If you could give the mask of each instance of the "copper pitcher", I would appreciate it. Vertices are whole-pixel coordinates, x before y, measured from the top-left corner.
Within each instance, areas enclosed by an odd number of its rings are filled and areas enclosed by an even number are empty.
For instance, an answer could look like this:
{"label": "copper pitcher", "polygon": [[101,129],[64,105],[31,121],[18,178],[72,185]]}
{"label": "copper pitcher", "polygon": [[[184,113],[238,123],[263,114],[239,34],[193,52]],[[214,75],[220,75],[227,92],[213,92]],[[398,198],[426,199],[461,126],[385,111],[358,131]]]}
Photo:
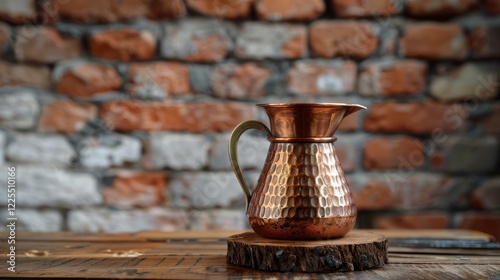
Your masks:
{"label": "copper pitcher", "polygon": [[[355,104],[325,103],[275,103],[257,105],[265,110],[270,120],[270,129],[261,122],[253,120],[240,123],[232,132],[229,143],[229,155],[232,167],[246,196],[248,221],[255,232],[264,237],[276,239],[325,239],[341,237],[349,232],[355,224],[357,212],[347,181],[339,163],[333,143],[337,139],[333,135],[344,118],[350,114],[367,107]],[[237,158],[237,141],[247,129],[257,129],[267,134],[270,145],[266,161],[255,189],[251,195],[244,180]]]}

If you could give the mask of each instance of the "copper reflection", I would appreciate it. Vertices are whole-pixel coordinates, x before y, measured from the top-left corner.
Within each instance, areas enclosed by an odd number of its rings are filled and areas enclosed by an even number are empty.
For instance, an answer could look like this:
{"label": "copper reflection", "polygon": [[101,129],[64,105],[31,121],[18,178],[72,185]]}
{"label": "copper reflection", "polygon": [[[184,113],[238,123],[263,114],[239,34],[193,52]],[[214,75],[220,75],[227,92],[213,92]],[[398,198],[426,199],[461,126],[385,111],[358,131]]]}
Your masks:
{"label": "copper reflection", "polygon": [[[247,197],[247,215],[254,231],[264,237],[279,239],[324,239],[340,237],[346,234],[353,228],[357,213],[350,189],[339,163],[333,143],[336,139],[333,135],[344,117],[365,107],[359,105],[339,104],[315,104],[303,103],[287,104],[266,104],[258,105],[265,109],[270,119],[271,130],[258,121],[245,122],[236,127],[231,136],[229,152],[233,168]],[[268,134],[271,143],[266,161],[254,192],[250,196],[237,161],[236,144],[241,134],[249,128],[258,129]]]}

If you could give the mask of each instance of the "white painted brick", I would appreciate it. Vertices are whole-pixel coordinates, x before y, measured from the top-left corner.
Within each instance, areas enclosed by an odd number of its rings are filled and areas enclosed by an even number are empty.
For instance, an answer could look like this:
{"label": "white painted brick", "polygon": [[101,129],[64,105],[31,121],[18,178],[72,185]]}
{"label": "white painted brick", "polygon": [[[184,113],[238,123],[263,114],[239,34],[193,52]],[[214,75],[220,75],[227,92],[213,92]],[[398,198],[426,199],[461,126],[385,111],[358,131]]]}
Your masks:
{"label": "white painted brick", "polygon": [[[17,183],[16,186],[16,202],[19,207],[47,207],[70,208],[78,206],[95,205],[102,202],[102,197],[97,185],[97,181],[92,175],[81,173],[68,172],[62,169],[45,167],[29,166],[18,166],[16,174]],[[0,179],[3,183],[7,181],[7,167],[3,165],[0,169]],[[0,197],[7,197],[6,188],[0,188]],[[0,200],[0,205],[7,205],[7,200]]]}
{"label": "white painted brick", "polygon": [[210,142],[206,136],[201,135],[166,133],[155,133],[151,135],[150,148],[150,158],[152,167],[157,169],[167,167],[176,170],[195,170],[204,168],[207,164],[208,160],[208,154],[210,146]]}
{"label": "white painted brick", "polygon": [[191,18],[171,22],[167,22],[164,26],[164,36],[160,44],[160,52],[162,56],[166,58],[185,59],[199,52],[196,45],[192,42],[199,38],[203,38],[209,36],[216,36],[222,40],[218,45],[206,46],[216,52],[220,49],[231,50],[233,47],[233,43],[231,37],[234,28],[231,23],[222,21],[215,19]]}
{"label": "white painted brick", "polygon": [[0,125],[4,127],[16,129],[29,129],[35,127],[40,108],[39,104],[33,91],[27,90],[21,90],[10,93],[0,94]]}
{"label": "white painted brick", "polygon": [[5,152],[6,136],[4,132],[0,131],[0,166],[4,164],[5,158]]}
{"label": "white painted brick", "polygon": [[[269,147],[269,143],[266,138],[253,136],[243,134],[238,143],[238,161],[242,169],[250,169],[261,170],[266,159]],[[210,155],[209,166],[211,170],[231,170],[231,167],[228,154],[228,150],[229,134],[223,134],[217,136]]]}
{"label": "white painted brick", "polygon": [[83,166],[90,168],[107,168],[113,166],[120,166],[127,162],[134,163],[139,162],[141,158],[141,153],[142,145],[140,140],[132,137],[115,134],[110,135],[106,135],[96,138],[87,138],[81,141],[79,147],[80,160]]}
{"label": "white painted brick", "polygon": [[257,22],[245,22],[237,35],[235,52],[237,56],[244,58],[261,59],[269,58],[274,59],[281,59],[286,58],[287,54],[283,50],[285,45],[293,38],[295,38],[303,32],[305,33],[305,27],[297,25],[277,24],[273,24]]}
{"label": "white painted brick", "polygon": [[105,209],[99,209],[93,208],[74,210],[69,213],[68,220],[68,226],[71,231],[84,232],[136,232],[148,230],[155,230],[170,231],[187,229],[188,219],[187,215],[184,211],[162,208],[157,208],[142,209],[129,211]]}
{"label": "white painted brick", "polygon": [[[58,231],[62,230],[63,219],[62,215],[59,211],[46,209],[47,210],[42,210],[21,208],[15,211],[15,216],[17,217],[16,226],[16,230],[21,231],[39,231],[43,232],[54,231]],[[6,221],[8,213],[7,209],[2,209],[0,216],[3,221]],[[1,227],[0,230],[4,231],[8,229],[5,227]]]}
{"label": "white painted brick", "polygon": [[19,133],[15,135],[15,139],[7,146],[6,153],[7,159],[11,161],[18,162],[41,163],[64,164],[68,165],[75,156],[75,152],[69,141],[64,136],[58,135],[52,135],[28,133]]}
{"label": "white painted brick", "polygon": [[[171,198],[171,205],[175,207],[188,208],[192,207],[197,208],[209,208],[220,207],[224,208],[231,207],[243,207],[245,204],[244,194],[235,176],[232,172],[193,172],[189,173],[180,173],[174,175],[170,182],[169,187]],[[246,180],[249,184],[253,185],[257,182]]]}

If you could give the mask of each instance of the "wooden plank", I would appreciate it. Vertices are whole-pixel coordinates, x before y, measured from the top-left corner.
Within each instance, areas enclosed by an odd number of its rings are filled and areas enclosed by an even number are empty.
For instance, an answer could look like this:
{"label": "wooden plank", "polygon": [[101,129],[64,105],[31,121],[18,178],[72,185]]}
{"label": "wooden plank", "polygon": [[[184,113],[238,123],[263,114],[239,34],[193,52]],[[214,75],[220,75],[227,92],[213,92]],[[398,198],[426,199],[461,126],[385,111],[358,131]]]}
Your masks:
{"label": "wooden plank", "polygon": [[[63,232],[17,232],[18,239],[27,241],[46,240],[55,241],[108,241],[113,242],[164,241],[168,239],[187,238],[185,239],[200,238],[226,238],[229,236],[241,233],[246,231],[177,231],[173,232],[153,231],[146,231],[137,233],[123,234],[91,233]],[[370,229],[369,231],[383,235],[390,239],[398,238],[441,239],[481,240],[487,242],[494,240],[492,236],[478,231],[466,230],[380,230]],[[6,240],[7,236],[1,236],[0,239],[2,241]]]}
{"label": "wooden plank", "polygon": [[390,244],[388,249],[389,253],[395,253],[418,254],[429,254],[452,255],[467,255],[490,256],[500,256],[500,250],[476,249],[451,248],[423,248],[417,247],[419,248],[411,247],[391,247]]}
{"label": "wooden plank", "polygon": [[266,278],[285,279],[289,278],[306,279],[345,279],[346,276],[367,279],[407,279],[411,275],[418,279],[494,279],[499,277],[500,265],[485,264],[479,265],[433,264],[390,264],[385,267],[371,270],[342,273],[289,273],[263,272],[258,270],[239,267],[227,264],[225,256],[179,256],[123,258],[88,258],[84,257],[66,258],[49,257],[41,259],[29,258],[21,260],[17,273],[11,273],[1,272],[0,276],[32,278],[106,278],[113,279],[117,278],[130,279],[222,279],[226,278],[241,279],[257,279]]}
{"label": "wooden plank", "polygon": [[[147,238],[139,234],[127,233],[114,234],[108,233],[89,233],[67,232],[16,232],[16,240],[29,241],[63,241],[100,242],[148,242]],[[4,242],[7,240],[7,236],[0,236],[0,242]]]}
{"label": "wooden plank", "polygon": [[487,242],[495,241],[494,237],[488,234],[482,232],[470,230],[453,229],[435,230],[432,229],[426,230],[400,229],[390,230],[370,229],[369,231],[381,234],[385,236],[389,239],[401,238],[428,239],[448,239],[471,240],[481,240]]}
{"label": "wooden plank", "polygon": [[398,254],[393,253],[389,254],[389,264],[437,264],[435,263],[444,264],[453,264],[457,265],[472,264],[478,265],[485,264],[500,265],[500,257],[496,256],[468,256],[454,255],[432,254]]}
{"label": "wooden plank", "polygon": [[[226,261],[226,236],[235,232],[176,232],[172,233],[154,232],[113,235],[109,234],[92,234],[54,233],[51,238],[48,234],[28,233],[18,236],[16,247],[16,265],[17,273],[8,272],[5,268],[0,272],[0,277],[51,278],[168,279],[219,279],[223,278],[240,279],[256,279],[267,278],[286,279],[290,278],[305,279],[344,279],[348,277],[367,279],[407,279],[410,275],[424,279],[500,279],[500,261],[497,250],[457,249],[389,247],[389,263],[386,267],[367,271],[331,274],[305,273],[294,274],[290,273],[261,272],[257,270],[228,265]],[[469,232],[459,235],[484,240],[484,235]],[[8,256],[1,254],[0,261],[5,264]],[[449,237],[438,233],[437,238]],[[400,234],[388,236],[402,236]]]}
{"label": "wooden plank", "polygon": [[146,239],[151,241],[156,240],[163,240],[184,238],[187,239],[205,239],[203,238],[212,239],[225,239],[232,235],[243,233],[249,230],[234,230],[232,231],[177,231],[173,232],[155,231],[146,231],[136,234],[137,237],[142,237]]}
{"label": "wooden plank", "polygon": [[[127,242],[123,243],[113,242],[22,242],[17,247],[17,258],[20,262],[26,259],[38,259],[42,260],[47,257],[55,257],[63,259],[82,258],[98,259],[103,258],[152,257],[187,256],[226,256],[226,243],[215,243],[194,242],[187,244],[178,244],[154,242]],[[389,263],[393,264],[400,263],[434,263],[439,262],[443,263],[464,264],[500,264],[500,256],[496,255],[490,255],[486,249],[483,255],[467,255],[467,253],[450,254],[448,253],[443,254],[438,251],[431,253],[424,254],[416,252],[408,253],[397,253],[389,251]]]}

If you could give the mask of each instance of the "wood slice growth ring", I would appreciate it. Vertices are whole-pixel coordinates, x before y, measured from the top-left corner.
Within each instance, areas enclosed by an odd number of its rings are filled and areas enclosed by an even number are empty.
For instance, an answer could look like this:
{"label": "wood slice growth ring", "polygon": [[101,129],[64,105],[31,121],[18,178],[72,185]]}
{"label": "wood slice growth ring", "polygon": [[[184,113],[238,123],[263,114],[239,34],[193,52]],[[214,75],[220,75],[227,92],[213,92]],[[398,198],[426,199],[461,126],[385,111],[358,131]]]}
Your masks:
{"label": "wood slice growth ring", "polygon": [[343,237],[338,239],[309,241],[277,240],[264,238],[253,232],[239,234],[228,237],[227,242],[228,246],[227,259],[228,263],[241,266],[250,267],[266,271],[297,272],[353,271],[370,269],[384,266],[388,263],[387,244],[387,239],[382,235],[366,231],[353,230]]}

